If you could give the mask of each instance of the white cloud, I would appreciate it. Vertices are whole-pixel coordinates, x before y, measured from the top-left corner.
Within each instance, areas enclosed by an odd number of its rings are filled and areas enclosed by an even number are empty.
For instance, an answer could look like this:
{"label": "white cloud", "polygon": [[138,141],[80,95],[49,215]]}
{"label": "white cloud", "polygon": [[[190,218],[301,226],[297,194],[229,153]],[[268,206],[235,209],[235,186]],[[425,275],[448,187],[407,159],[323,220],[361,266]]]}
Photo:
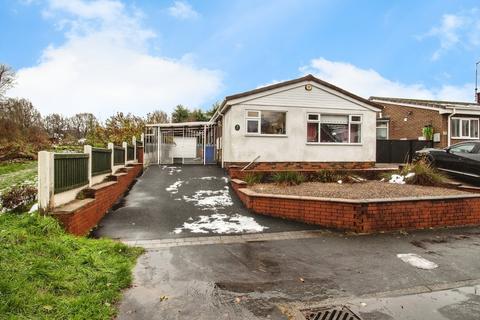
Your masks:
{"label": "white cloud", "polygon": [[427,87],[422,84],[407,84],[387,79],[373,69],[361,69],[349,63],[332,61],[322,58],[311,60],[309,65],[300,68],[301,73],[311,73],[319,78],[366,98],[373,96],[402,97],[406,98],[429,99],[435,99],[459,101],[472,101],[474,85],[469,83],[460,86],[446,85],[439,87]]}
{"label": "white cloud", "polygon": [[432,55],[432,60],[437,60],[449,50],[460,47],[463,48],[478,48],[480,45],[480,10],[473,8],[473,9],[455,14],[444,14],[439,25],[432,28],[425,34],[418,37],[421,40],[432,37],[438,39],[439,43],[439,47]]}
{"label": "white cloud", "polygon": [[193,8],[191,5],[186,2],[182,1],[175,1],[173,5],[174,6],[169,7],[168,10],[169,14],[174,17],[181,19],[186,19],[197,18],[199,15]]}
{"label": "white cloud", "polygon": [[188,59],[174,59],[153,55],[148,52],[149,42],[156,34],[141,25],[141,11],[127,8],[120,2],[111,0],[102,0],[90,2],[76,0],[70,1],[51,0],[45,12],[52,19],[63,27],[66,39],[64,43],[58,46],[50,46],[45,49],[38,64],[18,71],[18,85],[9,92],[9,96],[20,96],[30,99],[43,114],[55,112],[66,114],[73,114],[77,112],[91,112],[104,118],[116,111],[130,112],[141,114],[160,108],[169,113],[177,103],[197,107],[209,100],[211,96],[217,94],[221,86],[221,74],[217,71],[197,67]]}

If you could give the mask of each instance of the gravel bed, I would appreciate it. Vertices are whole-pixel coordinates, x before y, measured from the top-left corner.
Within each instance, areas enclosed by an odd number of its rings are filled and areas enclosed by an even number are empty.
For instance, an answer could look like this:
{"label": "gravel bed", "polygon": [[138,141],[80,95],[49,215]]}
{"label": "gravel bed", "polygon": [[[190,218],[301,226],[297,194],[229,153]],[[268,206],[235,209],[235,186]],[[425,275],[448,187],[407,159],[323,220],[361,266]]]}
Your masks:
{"label": "gravel bed", "polygon": [[306,196],[332,198],[355,199],[369,199],[392,198],[417,197],[432,196],[465,195],[471,195],[471,193],[454,189],[435,187],[427,187],[425,186],[392,184],[387,182],[373,181],[369,181],[362,183],[347,184],[310,182],[304,183],[297,186],[283,186],[272,183],[266,184],[257,184],[248,188],[259,193]]}

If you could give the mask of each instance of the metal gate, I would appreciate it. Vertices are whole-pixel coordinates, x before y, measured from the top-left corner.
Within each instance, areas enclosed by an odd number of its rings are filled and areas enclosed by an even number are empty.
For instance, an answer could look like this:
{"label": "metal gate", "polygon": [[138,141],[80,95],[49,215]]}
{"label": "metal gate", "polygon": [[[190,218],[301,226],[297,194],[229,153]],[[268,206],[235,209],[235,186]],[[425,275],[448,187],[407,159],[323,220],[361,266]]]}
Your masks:
{"label": "metal gate", "polygon": [[160,124],[152,126],[148,126],[145,135],[145,158],[148,158],[149,163],[166,164],[212,164],[217,162],[217,148],[216,125],[208,122],[197,122],[193,123]]}

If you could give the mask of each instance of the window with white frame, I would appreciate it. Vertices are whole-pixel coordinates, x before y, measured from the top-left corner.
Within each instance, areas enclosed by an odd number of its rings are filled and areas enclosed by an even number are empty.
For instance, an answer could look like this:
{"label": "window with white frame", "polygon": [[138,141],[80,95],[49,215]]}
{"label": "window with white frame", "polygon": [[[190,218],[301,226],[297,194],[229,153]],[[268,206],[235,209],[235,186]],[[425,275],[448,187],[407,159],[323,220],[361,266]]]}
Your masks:
{"label": "window with white frame", "polygon": [[451,118],[451,132],[452,138],[467,139],[479,139],[479,118]]}
{"label": "window with white frame", "polygon": [[246,124],[247,134],[254,134],[277,135],[286,135],[286,112],[277,111],[255,110],[246,110]]}
{"label": "window with white frame", "polygon": [[326,114],[310,113],[307,116],[307,143],[361,143],[362,115],[356,115]]}
{"label": "window with white frame", "polygon": [[388,127],[389,123],[388,120],[377,120],[376,129],[376,138],[379,140],[387,140],[389,136],[388,131]]}

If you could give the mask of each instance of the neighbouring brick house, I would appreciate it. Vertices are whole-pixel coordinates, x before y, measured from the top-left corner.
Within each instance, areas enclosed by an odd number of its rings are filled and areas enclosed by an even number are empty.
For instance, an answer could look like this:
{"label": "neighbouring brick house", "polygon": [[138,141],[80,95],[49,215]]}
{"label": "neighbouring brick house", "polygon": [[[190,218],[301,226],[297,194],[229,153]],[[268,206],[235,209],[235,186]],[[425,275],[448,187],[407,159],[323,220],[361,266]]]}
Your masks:
{"label": "neighbouring brick house", "polygon": [[423,127],[430,126],[433,128],[434,136],[434,146],[439,148],[448,146],[459,142],[479,139],[480,125],[480,104],[473,102],[469,103],[465,102],[441,101],[397,98],[385,97],[371,97],[370,100],[385,107],[378,115],[377,122],[377,139],[391,139],[395,140],[404,139],[417,139],[424,140],[423,133]]}

